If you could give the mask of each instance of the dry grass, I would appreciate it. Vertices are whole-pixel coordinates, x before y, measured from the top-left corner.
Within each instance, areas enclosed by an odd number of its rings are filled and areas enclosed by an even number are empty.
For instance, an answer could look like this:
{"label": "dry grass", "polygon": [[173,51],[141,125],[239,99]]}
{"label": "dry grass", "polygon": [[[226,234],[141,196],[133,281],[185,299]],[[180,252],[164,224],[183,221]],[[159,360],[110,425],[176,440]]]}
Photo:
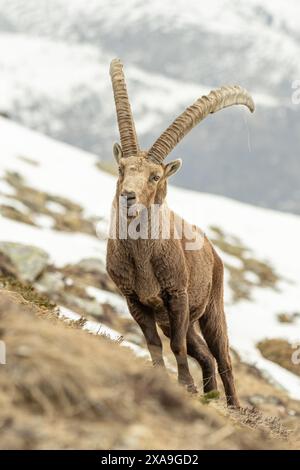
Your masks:
{"label": "dry grass", "polygon": [[243,424],[236,413],[218,409],[216,405],[202,405],[198,397],[192,398],[169,377],[133,356],[131,352],[103,338],[93,337],[78,329],[67,328],[59,321],[53,322],[44,319],[45,311],[24,300],[18,293],[0,290],[1,339],[5,341],[7,348],[7,365],[1,366],[0,385],[0,448],[42,449],[47,448],[148,449],[256,449],[286,447],[287,443],[283,440],[273,439],[269,428],[253,415],[251,429]]}
{"label": "dry grass", "polygon": [[[282,339],[265,339],[257,344],[257,347],[265,358],[270,360],[276,363],[297,375],[300,375],[300,363],[295,364],[292,359],[293,354],[297,352],[295,347],[287,341]],[[298,353],[298,363],[300,359],[300,353]],[[298,351],[300,348],[300,346],[298,346]]]}
{"label": "dry grass", "polygon": [[284,312],[277,314],[277,318],[280,323],[287,323],[292,324],[296,322],[300,317],[300,313],[298,312],[289,313],[285,312]]}
{"label": "dry grass", "polygon": [[0,204],[0,215],[7,218],[20,222],[25,223],[31,225],[35,225],[33,219],[30,215],[26,213],[22,213],[21,211],[14,207],[7,204]]}
{"label": "dry grass", "polygon": [[[240,267],[225,262],[225,267],[229,274],[229,285],[233,294],[233,301],[236,302],[240,300],[251,300],[251,292],[254,287],[272,288],[277,289],[280,278],[271,265],[267,262],[254,258],[250,250],[236,237],[228,235],[221,228],[211,225],[210,229],[212,233],[211,240],[216,247],[226,254],[236,258],[240,263]],[[249,274],[252,277],[249,279]]]}
{"label": "dry grass", "polygon": [[2,276],[0,272],[0,289],[5,289],[15,293],[20,294],[21,298],[25,301],[29,302],[33,304],[43,311],[51,312],[55,311],[57,307],[55,303],[50,300],[47,296],[37,292],[34,287],[30,284],[19,281],[16,277],[12,276],[3,275]]}
{"label": "dry grass", "polygon": [[[8,202],[4,205],[0,205],[0,214],[8,218],[32,225],[35,225],[35,216],[41,215],[45,215],[53,219],[53,229],[61,231],[86,233],[90,235],[96,236],[95,221],[85,216],[83,209],[80,205],[64,197],[51,194],[32,188],[26,184],[25,179],[18,172],[7,172],[4,179],[15,191],[15,196],[7,195],[7,199],[12,199],[12,207]],[[27,209],[26,214],[13,207],[13,201],[18,201],[24,204]],[[49,203],[56,203],[62,212],[58,212],[50,208]]]}

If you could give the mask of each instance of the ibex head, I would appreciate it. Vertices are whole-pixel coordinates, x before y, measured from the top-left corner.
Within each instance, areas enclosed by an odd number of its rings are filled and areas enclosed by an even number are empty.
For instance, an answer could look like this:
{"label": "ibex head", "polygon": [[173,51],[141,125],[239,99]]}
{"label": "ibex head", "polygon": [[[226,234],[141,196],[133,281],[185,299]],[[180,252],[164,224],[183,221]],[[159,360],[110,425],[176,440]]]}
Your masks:
{"label": "ibex head", "polygon": [[119,167],[118,194],[126,196],[128,206],[138,203],[148,207],[154,203],[159,204],[163,202],[166,194],[167,178],[176,172],[181,167],[181,160],[174,160],[164,165],[163,161],[190,130],[210,114],[230,106],[238,104],[247,106],[252,113],[255,108],[253,100],[246,90],[238,86],[224,86],[200,98],[173,121],[171,125],[162,133],[149,150],[145,151],[140,150],[128,96],[122,64],[119,59],[114,59],[111,63],[110,69],[118,122],[121,144],[114,144],[113,153]]}

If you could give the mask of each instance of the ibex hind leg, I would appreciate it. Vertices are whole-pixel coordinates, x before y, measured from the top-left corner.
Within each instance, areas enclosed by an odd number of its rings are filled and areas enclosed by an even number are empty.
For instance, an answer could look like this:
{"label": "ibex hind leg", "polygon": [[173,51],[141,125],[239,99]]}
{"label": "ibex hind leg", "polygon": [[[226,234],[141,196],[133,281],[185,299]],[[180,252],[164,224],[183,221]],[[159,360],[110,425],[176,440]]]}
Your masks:
{"label": "ibex hind leg", "polygon": [[191,325],[188,331],[187,338],[187,349],[188,355],[196,360],[200,366],[202,370],[203,380],[203,392],[206,393],[217,390],[216,369],[215,360],[204,341],[199,334],[195,330],[195,326]]}
{"label": "ibex hind leg", "polygon": [[199,321],[202,334],[211,352],[217,361],[218,371],[221,377],[225,392],[228,406],[239,407],[239,402],[235,388],[231,361],[229,351],[229,347],[227,329],[225,314],[223,309],[217,309],[214,305],[207,307],[207,308],[204,314]]}

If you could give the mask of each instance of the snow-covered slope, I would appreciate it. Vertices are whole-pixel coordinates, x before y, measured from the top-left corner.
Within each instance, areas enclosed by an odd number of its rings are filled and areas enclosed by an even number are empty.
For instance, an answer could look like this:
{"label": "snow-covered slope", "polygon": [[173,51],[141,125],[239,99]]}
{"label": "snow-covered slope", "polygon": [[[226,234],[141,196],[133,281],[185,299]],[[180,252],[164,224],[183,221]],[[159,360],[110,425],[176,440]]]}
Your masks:
{"label": "snow-covered slope", "polygon": [[[277,317],[277,313],[299,311],[300,269],[298,251],[298,245],[300,237],[300,217],[258,208],[220,197],[170,187],[168,198],[170,206],[187,219],[206,229],[209,235],[214,235],[214,229],[227,234],[227,238],[247,248],[252,258],[270,263],[279,278],[276,288],[260,286],[258,281],[251,286],[251,301],[243,298],[238,301],[234,299],[230,281],[230,267],[238,265],[242,261],[232,254],[220,252],[226,264],[226,296],[227,314],[231,344],[240,354],[243,360],[255,364],[295,397],[300,398],[300,378],[276,364],[263,358],[256,347],[256,343],[265,338],[282,338],[294,343],[300,341],[299,320],[292,324],[279,323]],[[115,178],[103,172],[96,167],[97,160],[96,156],[57,142],[0,117],[1,152],[0,165],[0,205],[15,207],[21,211],[26,210],[18,200],[14,189],[4,176],[8,174],[18,177],[29,187],[65,198],[83,207],[83,217],[101,218],[101,229],[108,224],[111,203],[115,186]],[[0,216],[0,241],[27,243],[41,248],[48,252],[54,265],[61,266],[88,258],[105,259],[105,242],[92,235],[55,230],[49,221],[42,217],[36,219],[34,226],[9,218]],[[105,302],[111,301],[124,315],[124,305],[118,302],[117,297],[111,294],[111,299],[107,296]],[[257,276],[249,270],[248,275]]]}
{"label": "snow-covered slope", "polygon": [[[298,107],[292,104],[292,82],[300,77],[299,57],[300,37],[298,29],[299,5],[297,1],[227,0],[193,1],[173,0],[146,2],[142,0],[89,0],[50,0],[43,2],[36,0],[0,0],[0,112],[6,112],[25,125],[109,159],[111,150],[111,142],[117,138],[114,110],[108,72],[110,59],[119,55],[126,65],[130,94],[142,144],[148,147],[158,132],[162,131],[179,112],[207,90],[225,83],[236,82],[246,87],[253,94],[257,107],[256,115],[246,118],[236,110],[228,110],[205,122],[176,149],[178,155],[184,155],[187,163],[174,181],[182,186],[224,195],[263,206],[300,213],[300,199],[296,174],[299,170],[299,130]],[[211,135],[219,136],[212,143]]]}

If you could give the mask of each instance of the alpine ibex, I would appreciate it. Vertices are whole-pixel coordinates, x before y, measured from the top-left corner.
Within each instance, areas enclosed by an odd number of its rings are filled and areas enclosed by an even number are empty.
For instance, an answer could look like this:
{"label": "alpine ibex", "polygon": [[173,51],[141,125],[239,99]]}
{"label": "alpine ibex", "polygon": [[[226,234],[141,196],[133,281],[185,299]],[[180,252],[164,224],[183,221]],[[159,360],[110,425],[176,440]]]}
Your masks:
{"label": "alpine ibex", "polygon": [[[224,86],[200,98],[180,115],[175,120],[156,141],[148,151],[142,151],[139,147],[121,63],[118,59],[114,59],[110,67],[121,145],[114,143],[113,152],[119,168],[119,174],[113,206],[117,215],[111,223],[116,223],[116,237],[109,237],[107,251],[107,271],[125,297],[131,314],[143,331],[154,365],[164,366],[161,340],[157,331],[157,324],[170,340],[170,345],[177,361],[178,379],[191,392],[197,391],[189,369],[187,355],[195,359],[202,368],[204,393],[217,389],[215,358],[224,387],[228,405],[239,406],[233,378],[223,300],[223,263],[206,236],[197,228],[187,223],[168,208],[166,203],[167,179],[181,167],[181,160],[176,160],[163,164],[164,159],[191,129],[210,114],[232,105],[246,105],[252,113],[255,105],[247,91],[238,86]],[[164,237],[160,227],[156,237],[142,237],[120,236],[119,222],[120,196],[126,197],[126,227],[142,214],[138,209],[141,205],[147,210],[147,221],[151,219],[148,209],[153,205],[157,205],[161,219],[174,221],[168,237]],[[177,228],[183,222],[189,232],[202,237],[202,244],[195,249],[186,249],[186,243],[192,239],[186,232],[179,238]]]}

